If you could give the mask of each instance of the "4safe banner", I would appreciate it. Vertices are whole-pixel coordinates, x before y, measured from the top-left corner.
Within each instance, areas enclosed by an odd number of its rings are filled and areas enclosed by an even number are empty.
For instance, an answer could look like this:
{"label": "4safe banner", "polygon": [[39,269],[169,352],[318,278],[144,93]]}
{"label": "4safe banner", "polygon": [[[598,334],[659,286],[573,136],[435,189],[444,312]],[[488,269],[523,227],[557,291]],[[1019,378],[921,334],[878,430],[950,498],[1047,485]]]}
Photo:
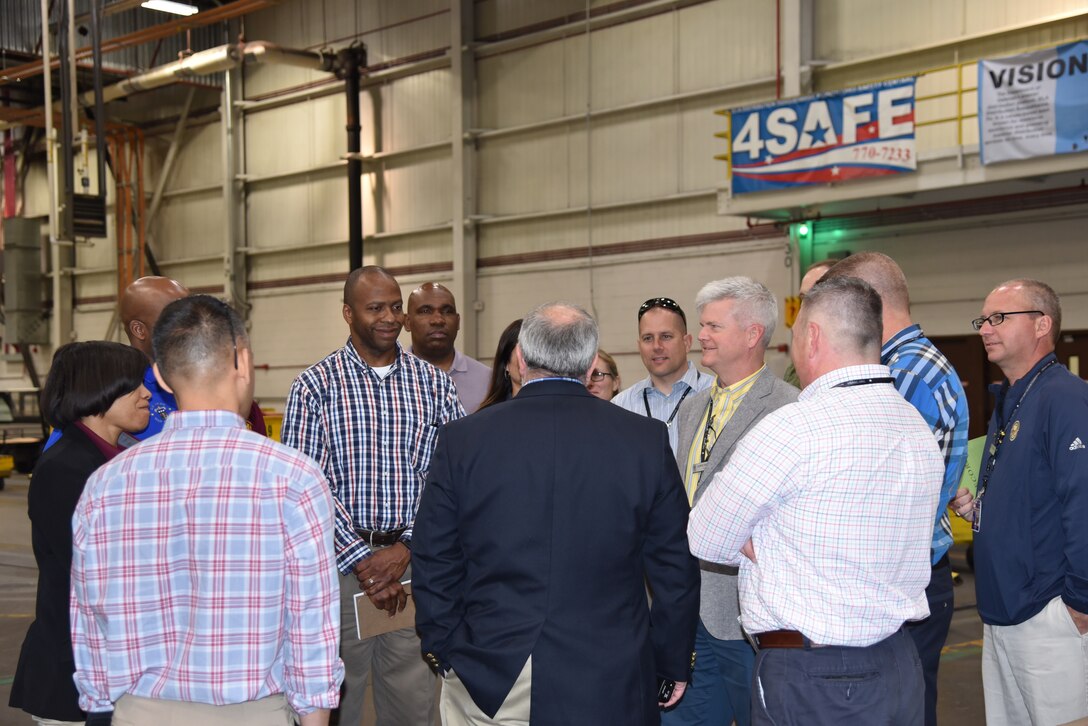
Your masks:
{"label": "4safe banner", "polygon": [[908,78],[851,89],[733,110],[731,114],[731,187],[733,195],[885,176],[915,171],[916,167],[915,138],[915,80]]}
{"label": "4safe banner", "polygon": [[980,61],[978,65],[978,87],[980,152],[983,164],[1080,151],[1088,147],[1088,40],[1050,49],[1001,59]]}

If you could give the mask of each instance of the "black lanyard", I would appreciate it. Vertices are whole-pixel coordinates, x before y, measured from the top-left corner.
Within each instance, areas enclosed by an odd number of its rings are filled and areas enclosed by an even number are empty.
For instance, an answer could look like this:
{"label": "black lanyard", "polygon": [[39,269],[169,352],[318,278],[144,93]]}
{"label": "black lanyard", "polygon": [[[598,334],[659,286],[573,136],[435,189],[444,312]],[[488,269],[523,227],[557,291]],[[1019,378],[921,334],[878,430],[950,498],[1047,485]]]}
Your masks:
{"label": "black lanyard", "polygon": [[[692,390],[691,385],[685,391],[669,417],[665,422],[667,427],[671,427],[680,407],[684,400]],[[643,388],[643,393],[644,405],[647,417],[653,418],[648,400],[648,395],[651,387]],[[698,381],[698,372],[696,381]]]}
{"label": "black lanyard", "polygon": [[1030,391],[1043,372],[1058,362],[1055,358],[1037,371],[1027,385],[1008,417],[1002,417],[1000,404],[996,412],[999,424],[995,433],[994,439],[989,448],[987,464],[981,477],[976,492],[975,499],[980,501],[985,492],[996,463],[998,452],[1006,437],[1006,422],[1015,420],[1015,416]]}
{"label": "black lanyard", "polygon": [[894,383],[894,377],[875,377],[877,378],[856,379],[842,382],[831,387],[834,388],[842,388],[877,384]]}

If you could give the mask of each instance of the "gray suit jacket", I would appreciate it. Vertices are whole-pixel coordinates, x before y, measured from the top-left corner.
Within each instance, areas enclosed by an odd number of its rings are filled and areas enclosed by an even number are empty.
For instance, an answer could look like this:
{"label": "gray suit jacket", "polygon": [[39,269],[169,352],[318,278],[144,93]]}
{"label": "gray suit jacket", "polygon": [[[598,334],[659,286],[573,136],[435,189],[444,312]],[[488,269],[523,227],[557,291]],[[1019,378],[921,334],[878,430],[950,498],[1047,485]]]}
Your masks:
{"label": "gray suit jacket", "polygon": [[[693,499],[697,502],[715,475],[724,468],[741,438],[769,413],[797,399],[799,391],[775,376],[769,369],[765,369],[758,377],[713,445]],[[732,640],[744,638],[738,620],[739,612],[737,568],[700,561],[701,579],[700,617],[709,634],[719,639]],[[685,401],[677,415],[678,434],[677,459],[682,475],[686,477],[687,458],[693,442],[701,439],[703,432],[699,425],[711,399],[713,387],[692,395]]]}

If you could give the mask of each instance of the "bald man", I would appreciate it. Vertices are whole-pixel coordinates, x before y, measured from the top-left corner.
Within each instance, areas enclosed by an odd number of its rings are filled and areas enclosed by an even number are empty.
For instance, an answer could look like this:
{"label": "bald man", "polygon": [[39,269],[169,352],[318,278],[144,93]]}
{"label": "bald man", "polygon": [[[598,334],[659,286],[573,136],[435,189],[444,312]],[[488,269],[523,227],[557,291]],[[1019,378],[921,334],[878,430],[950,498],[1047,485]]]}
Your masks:
{"label": "bald man", "polygon": [[[800,283],[798,296],[803,301],[805,295],[815,284],[838,260],[826,259],[814,263],[809,266]],[[783,375],[783,380],[797,388],[801,388],[800,380],[795,367],[791,359]]]}
{"label": "bald man", "polygon": [[189,296],[189,290],[176,280],[159,276],[147,276],[138,279],[127,286],[120,299],[120,316],[131,346],[136,348],[145,354],[149,360],[154,360],[152,345],[152,331],[163,309],[172,302]]}
{"label": "bald man", "polygon": [[435,282],[427,282],[415,289],[409,296],[404,324],[411,336],[412,344],[408,352],[425,361],[448,374],[456,386],[458,398],[467,414],[476,411],[487,393],[491,372],[488,367],[456,350],[455,343],[459,330],[460,318],[453,294],[442,284]]}

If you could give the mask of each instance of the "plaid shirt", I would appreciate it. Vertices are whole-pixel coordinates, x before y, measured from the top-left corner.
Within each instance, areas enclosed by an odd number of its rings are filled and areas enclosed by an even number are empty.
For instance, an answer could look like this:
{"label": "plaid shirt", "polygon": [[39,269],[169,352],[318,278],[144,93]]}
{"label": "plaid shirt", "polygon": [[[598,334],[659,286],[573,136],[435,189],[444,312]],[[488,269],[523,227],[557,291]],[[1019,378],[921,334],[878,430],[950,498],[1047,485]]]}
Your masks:
{"label": "plaid shirt", "polygon": [[[688,532],[692,553],[702,560],[740,566],[740,600],[743,626],[750,634],[782,629],[798,630],[818,644],[863,647],[896,633],[904,622],[928,616],[925,589],[930,580],[929,541],[943,464],[937,445],[918,413],[887,383],[835,388],[846,381],[890,376],[885,366],[865,365],[839,369],[822,376],[803,390],[798,400],[767,415],[741,441],[726,468],[717,474],[691,513]],[[741,556],[740,548],[751,538],[758,563]]]}
{"label": "plaid shirt", "polygon": [[109,711],[122,695],[217,705],[236,704],[283,692],[299,714],[337,706],[343,670],[338,654],[340,625],[338,584],[333,570],[332,503],[320,471],[309,458],[247,430],[241,417],[225,411],[185,411],[172,413],[159,435],[124,452],[90,477],[74,515],[71,620],[79,706],[89,712]]}
{"label": "plaid shirt", "polygon": [[899,332],[884,344],[881,354],[881,362],[889,367],[895,380],[895,387],[905,399],[919,411],[933,432],[944,458],[945,474],[938,503],[937,516],[932,541],[932,563],[936,564],[949,550],[953,542],[947,506],[959,487],[967,457],[969,417],[966,394],[955,370],[947,359],[924,334],[919,326],[913,325]]}
{"label": "plaid shirt", "polygon": [[342,574],[349,574],[357,563],[371,554],[368,544],[356,534],[358,529],[386,531],[407,528],[401,539],[409,539],[440,426],[464,415],[453,382],[445,373],[404,351],[398,342],[395,363],[384,378],[363,360],[350,342],[300,374],[291,387],[284,414],[282,441],[317,460],[329,483],[336,506],[336,533],[337,566]]}

